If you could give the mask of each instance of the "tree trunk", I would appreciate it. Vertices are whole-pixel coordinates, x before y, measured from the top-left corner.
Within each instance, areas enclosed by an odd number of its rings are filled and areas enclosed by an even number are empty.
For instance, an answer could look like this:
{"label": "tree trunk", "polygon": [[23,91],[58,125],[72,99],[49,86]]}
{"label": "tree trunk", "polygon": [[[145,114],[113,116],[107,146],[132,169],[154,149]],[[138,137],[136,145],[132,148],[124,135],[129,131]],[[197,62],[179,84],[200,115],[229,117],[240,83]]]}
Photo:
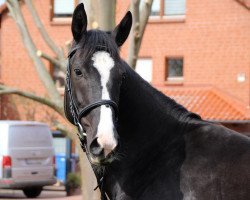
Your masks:
{"label": "tree trunk", "polygon": [[115,26],[115,20],[116,4],[116,0],[85,0],[80,2],[84,2],[84,6],[87,13],[88,21],[88,28],[91,29],[99,29],[105,31],[112,31]]}
{"label": "tree trunk", "polygon": [[85,153],[82,151],[80,145],[78,145],[79,151],[80,165],[81,171],[82,189],[82,200],[100,200],[100,193],[99,189],[98,189],[94,191],[94,189],[97,185],[97,183],[95,175]]}
{"label": "tree trunk", "polygon": [[[133,17],[133,24],[131,32],[130,45],[129,43],[128,56],[127,61],[130,66],[135,69],[136,64],[138,57],[141,44],[145,30],[148,19],[151,12],[151,11],[153,0],[144,0],[142,3],[141,9],[140,6],[140,1],[138,0],[132,0],[131,3],[131,10]],[[139,7],[140,9],[140,11],[139,12]]]}
{"label": "tree trunk", "polygon": [[101,0],[97,0],[98,4],[98,19],[99,29],[105,31],[110,31],[114,29],[115,25],[115,18],[116,4],[116,0],[104,0],[106,1]]}

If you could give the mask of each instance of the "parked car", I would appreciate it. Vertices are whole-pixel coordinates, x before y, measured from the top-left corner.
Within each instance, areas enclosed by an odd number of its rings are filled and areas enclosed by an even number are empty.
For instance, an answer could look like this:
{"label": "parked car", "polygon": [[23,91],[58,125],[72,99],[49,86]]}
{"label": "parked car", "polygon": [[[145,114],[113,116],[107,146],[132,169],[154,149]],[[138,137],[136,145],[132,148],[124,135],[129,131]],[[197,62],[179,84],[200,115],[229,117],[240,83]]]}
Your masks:
{"label": "parked car", "polygon": [[22,189],[25,195],[30,198],[39,196],[44,185],[51,185],[55,183],[56,179],[54,175],[55,159],[51,133],[49,128],[45,123],[26,121],[0,121],[0,188],[18,189]]}

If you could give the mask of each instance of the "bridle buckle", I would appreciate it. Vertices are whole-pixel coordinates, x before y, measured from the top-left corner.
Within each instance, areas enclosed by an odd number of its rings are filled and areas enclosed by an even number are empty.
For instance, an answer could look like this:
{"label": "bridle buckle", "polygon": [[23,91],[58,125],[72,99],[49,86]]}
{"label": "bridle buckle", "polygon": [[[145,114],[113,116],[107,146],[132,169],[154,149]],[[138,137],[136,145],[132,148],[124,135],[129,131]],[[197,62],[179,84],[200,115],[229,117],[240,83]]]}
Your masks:
{"label": "bridle buckle", "polygon": [[77,122],[77,126],[78,132],[79,132],[81,136],[86,137],[87,136],[85,131],[84,130],[82,126],[79,122]]}

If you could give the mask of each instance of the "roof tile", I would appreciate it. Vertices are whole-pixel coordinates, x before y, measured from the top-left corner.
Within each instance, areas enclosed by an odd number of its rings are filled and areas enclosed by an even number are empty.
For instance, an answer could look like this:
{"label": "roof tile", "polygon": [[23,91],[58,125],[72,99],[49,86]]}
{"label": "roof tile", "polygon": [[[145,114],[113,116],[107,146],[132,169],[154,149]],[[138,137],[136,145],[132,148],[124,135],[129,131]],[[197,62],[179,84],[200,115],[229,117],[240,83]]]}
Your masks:
{"label": "roof tile", "polygon": [[250,121],[250,108],[235,99],[229,95],[223,92],[218,89],[211,87],[190,87],[186,86],[184,87],[158,87],[158,89],[168,96],[176,101],[181,104],[189,110],[200,115],[203,118],[207,120],[218,121]]}

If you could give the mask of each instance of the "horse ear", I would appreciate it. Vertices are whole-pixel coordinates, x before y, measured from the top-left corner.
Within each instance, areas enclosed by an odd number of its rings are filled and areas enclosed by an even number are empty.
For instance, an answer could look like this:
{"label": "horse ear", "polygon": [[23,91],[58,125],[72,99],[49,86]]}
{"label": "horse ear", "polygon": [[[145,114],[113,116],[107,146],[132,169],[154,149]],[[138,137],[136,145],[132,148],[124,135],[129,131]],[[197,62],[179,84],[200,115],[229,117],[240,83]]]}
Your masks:
{"label": "horse ear", "polygon": [[72,19],[72,23],[71,28],[74,40],[77,42],[79,42],[83,34],[86,32],[87,28],[87,16],[84,7],[83,3],[81,3],[75,8]]}
{"label": "horse ear", "polygon": [[65,86],[64,102],[64,109],[65,115],[69,122],[73,124],[74,124],[74,119],[71,113],[71,111],[69,105],[69,98],[67,90],[67,86]]}
{"label": "horse ear", "polygon": [[130,32],[130,31],[132,24],[132,15],[130,11],[129,10],[121,21],[116,27],[112,33],[112,37],[116,40],[115,41],[119,47],[125,42]]}

